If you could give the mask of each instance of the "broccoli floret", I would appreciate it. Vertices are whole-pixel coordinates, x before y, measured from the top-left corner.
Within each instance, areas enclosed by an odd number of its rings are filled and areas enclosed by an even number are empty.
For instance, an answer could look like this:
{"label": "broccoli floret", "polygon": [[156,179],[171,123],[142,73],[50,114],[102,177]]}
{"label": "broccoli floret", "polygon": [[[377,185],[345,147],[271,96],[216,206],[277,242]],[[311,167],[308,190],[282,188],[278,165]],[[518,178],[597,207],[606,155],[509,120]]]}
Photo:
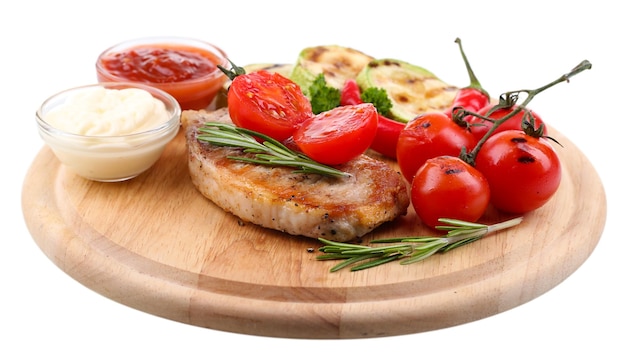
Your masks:
{"label": "broccoli floret", "polygon": [[361,94],[361,98],[363,102],[372,103],[376,108],[379,114],[383,115],[388,117],[391,109],[393,105],[387,94],[386,89],[380,88],[371,87],[364,90]]}
{"label": "broccoli floret", "polygon": [[308,92],[311,103],[313,113],[318,114],[322,112],[330,110],[340,105],[341,95],[341,90],[328,86],[323,74],[319,74],[315,79],[309,89]]}

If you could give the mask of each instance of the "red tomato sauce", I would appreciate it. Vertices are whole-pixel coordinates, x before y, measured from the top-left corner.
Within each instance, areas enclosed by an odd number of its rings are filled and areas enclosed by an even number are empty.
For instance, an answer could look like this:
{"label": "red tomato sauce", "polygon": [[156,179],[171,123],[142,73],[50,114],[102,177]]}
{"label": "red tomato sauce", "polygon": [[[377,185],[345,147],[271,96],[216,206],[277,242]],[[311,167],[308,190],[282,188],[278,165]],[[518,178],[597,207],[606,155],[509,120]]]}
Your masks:
{"label": "red tomato sauce", "polygon": [[209,44],[202,43],[199,45],[165,41],[154,43],[136,44],[126,47],[119,45],[112,48],[99,56],[96,65],[97,78],[99,82],[134,82],[146,84],[159,88],[175,97],[182,109],[203,109],[210,106],[215,96],[219,91],[228,78],[216,65],[228,66],[226,55],[222,50]]}
{"label": "red tomato sauce", "polygon": [[109,72],[115,76],[138,82],[165,83],[178,82],[202,78],[216,71],[216,65],[220,61],[211,53],[195,48],[174,48],[170,45],[166,46],[151,46],[140,46],[127,50],[106,55],[101,60],[101,65]]}

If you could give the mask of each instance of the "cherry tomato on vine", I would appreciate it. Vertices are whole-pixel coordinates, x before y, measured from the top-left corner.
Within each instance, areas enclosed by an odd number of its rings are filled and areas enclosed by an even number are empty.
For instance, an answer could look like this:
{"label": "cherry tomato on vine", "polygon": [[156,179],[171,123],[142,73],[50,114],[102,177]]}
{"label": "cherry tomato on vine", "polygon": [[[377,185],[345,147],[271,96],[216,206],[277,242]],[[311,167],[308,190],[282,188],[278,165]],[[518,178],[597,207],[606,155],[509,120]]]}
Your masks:
{"label": "cherry tomato on vine", "polygon": [[477,143],[473,135],[466,129],[453,122],[451,118],[441,112],[431,112],[419,115],[407,123],[404,129],[400,132],[397,145],[396,158],[401,172],[407,181],[411,182],[416,172],[428,159],[440,156],[459,156],[463,147],[470,151]]}
{"label": "cherry tomato on vine", "polygon": [[300,127],[293,135],[293,140],[303,153],[312,159],[323,164],[334,165],[345,163],[365,152],[371,144],[376,134],[378,121],[378,114],[376,108],[370,103],[354,105],[340,106],[313,116],[303,122]]}
{"label": "cherry tomato on vine", "polygon": [[[529,109],[524,109],[505,121],[494,130],[493,134],[506,130],[522,130],[522,123],[525,111],[528,110],[534,118],[535,122],[534,128],[537,129],[543,124],[543,135],[547,135],[547,128],[541,117],[535,112]],[[490,122],[474,116],[470,116],[466,118],[469,125],[470,130],[478,142],[481,138],[486,134],[493,124]],[[486,116],[492,119],[500,119],[508,115],[515,110],[516,106],[509,108],[496,109],[496,110],[490,113],[488,112],[496,105],[490,104],[485,106],[476,113],[480,115]]]}
{"label": "cherry tomato on vine", "polygon": [[416,173],[411,186],[411,202],[418,216],[424,224],[432,228],[440,224],[438,219],[443,218],[458,219],[471,222],[475,222],[484,215],[490,200],[490,187],[484,175],[475,168],[458,157],[446,156],[442,156],[428,159]]}
{"label": "cherry tomato on vine", "polygon": [[530,136],[519,130],[506,130],[491,136],[483,145],[475,158],[475,167],[484,174],[488,181],[491,189],[491,203],[497,209],[504,212],[522,214],[536,209],[544,205],[555,193],[560,185],[561,177],[561,165],[557,154],[547,138]]}
{"label": "cherry tomato on vine", "polygon": [[256,131],[281,141],[291,136],[305,120],[313,115],[310,102],[302,92],[299,86],[287,78],[277,73],[261,70],[252,73],[237,75],[233,79],[228,92],[228,110],[233,123],[238,126]]}

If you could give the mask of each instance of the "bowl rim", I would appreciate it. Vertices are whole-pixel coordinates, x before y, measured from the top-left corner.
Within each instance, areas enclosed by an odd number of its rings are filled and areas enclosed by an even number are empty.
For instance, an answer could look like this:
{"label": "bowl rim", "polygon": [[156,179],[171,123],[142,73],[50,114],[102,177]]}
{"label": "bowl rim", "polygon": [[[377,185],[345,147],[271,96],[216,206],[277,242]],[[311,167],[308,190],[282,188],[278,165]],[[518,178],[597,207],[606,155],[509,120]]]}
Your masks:
{"label": "bowl rim", "polygon": [[175,85],[190,85],[202,83],[219,78],[224,73],[218,68],[202,77],[187,80],[170,82],[131,81],[123,77],[111,74],[107,69],[102,66],[101,61],[104,56],[115,51],[122,51],[130,49],[134,47],[154,44],[163,45],[169,44],[176,45],[178,44],[197,48],[209,51],[218,57],[222,62],[218,65],[226,68],[230,68],[230,62],[226,53],[221,47],[207,41],[198,38],[178,36],[149,36],[129,39],[117,43],[107,48],[98,55],[95,65],[97,73],[102,74],[116,82],[135,82],[157,87],[165,87]]}
{"label": "bowl rim", "polygon": [[[131,138],[136,138],[148,136],[180,127],[180,119],[182,110],[178,101],[170,94],[158,88],[143,83],[133,82],[100,82],[68,88],[55,93],[44,100],[36,110],[35,114],[37,123],[39,130],[45,132],[49,135],[53,136],[84,140],[99,140],[114,141]],[[74,133],[60,129],[47,122],[45,118],[44,110],[48,104],[58,100],[79,91],[98,87],[122,89],[137,88],[145,90],[165,104],[166,108],[170,115],[168,119],[157,126],[150,129],[132,133],[119,135],[86,135]]]}

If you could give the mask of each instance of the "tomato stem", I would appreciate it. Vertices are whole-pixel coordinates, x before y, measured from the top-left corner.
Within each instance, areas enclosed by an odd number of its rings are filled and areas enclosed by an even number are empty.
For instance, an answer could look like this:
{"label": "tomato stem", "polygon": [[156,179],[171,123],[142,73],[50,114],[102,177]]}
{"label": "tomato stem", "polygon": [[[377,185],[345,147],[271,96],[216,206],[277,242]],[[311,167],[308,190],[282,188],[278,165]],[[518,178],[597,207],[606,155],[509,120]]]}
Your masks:
{"label": "tomato stem", "polygon": [[225,68],[220,65],[217,65],[217,68],[225,74],[231,81],[238,76],[246,74],[246,72],[244,68],[236,65],[229,59],[228,60],[231,66],[230,70]]}
{"label": "tomato stem", "polygon": [[[583,60],[569,72],[561,76],[555,80],[543,86],[536,89],[523,89],[506,92],[500,95],[498,104],[484,116],[467,110],[466,115],[473,115],[487,121],[492,122],[492,126],[482,138],[478,142],[474,148],[469,153],[464,149],[461,153],[460,158],[474,167],[476,157],[482,146],[501,124],[523,110],[528,113],[526,107],[532,100],[535,96],[559,83],[565,82],[569,82],[570,78],[583,71],[591,68],[592,64],[587,60]],[[516,107],[512,112],[499,119],[493,119],[488,117],[495,109],[504,108],[511,108],[516,105],[521,93],[525,93],[527,95],[523,102]]]}

